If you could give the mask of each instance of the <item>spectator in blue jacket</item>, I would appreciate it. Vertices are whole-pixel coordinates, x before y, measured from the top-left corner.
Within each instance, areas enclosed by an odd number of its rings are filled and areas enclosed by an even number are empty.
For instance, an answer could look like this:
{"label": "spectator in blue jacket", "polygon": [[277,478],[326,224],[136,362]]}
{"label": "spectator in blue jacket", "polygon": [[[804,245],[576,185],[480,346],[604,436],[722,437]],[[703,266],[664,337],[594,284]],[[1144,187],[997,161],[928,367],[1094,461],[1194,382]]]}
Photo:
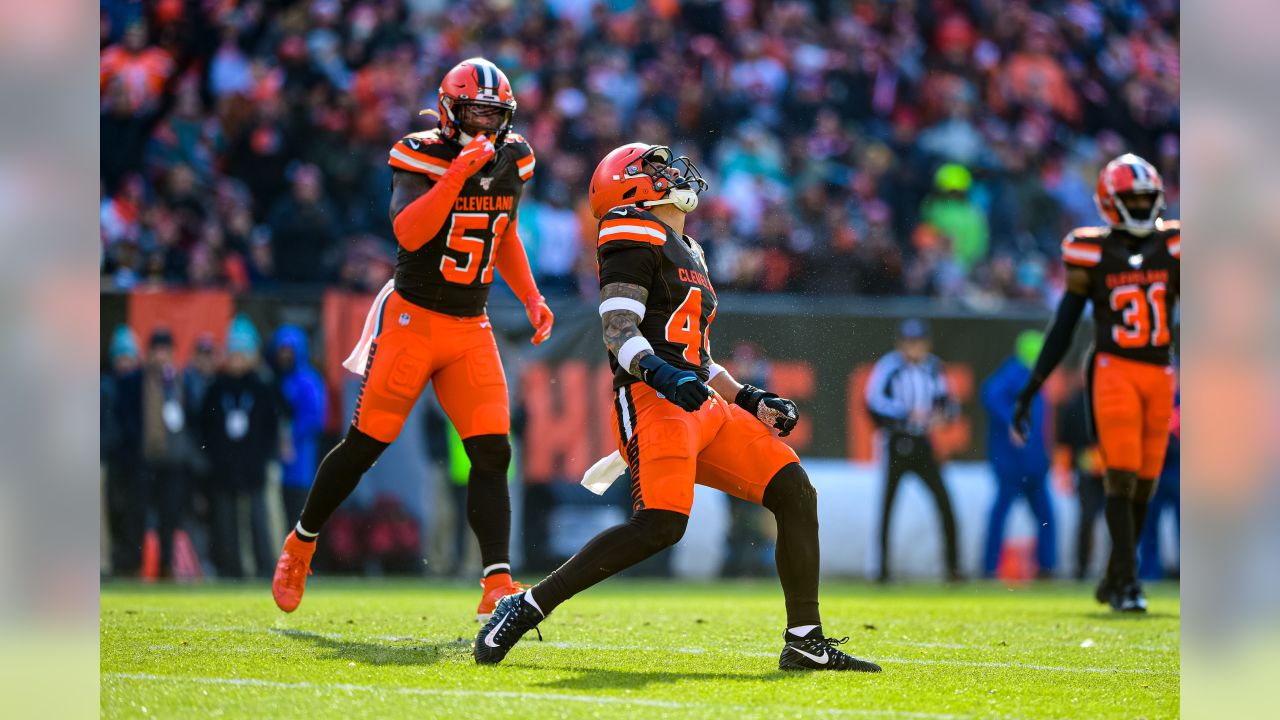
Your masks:
{"label": "spectator in blue jacket", "polygon": [[300,516],[317,469],[320,442],[327,410],[327,393],[322,377],[311,365],[307,337],[303,330],[293,325],[284,325],[277,330],[272,339],[271,354],[280,394],[289,425],[280,449],[283,502],[287,519]]}
{"label": "spectator in blue jacket", "polygon": [[1019,445],[1010,432],[1013,408],[1019,391],[1028,379],[1043,342],[1043,334],[1037,331],[1025,331],[1018,336],[1014,352],[981,386],[981,400],[988,413],[988,454],[997,482],[997,494],[991,510],[984,556],[984,572],[989,578],[995,575],[1008,514],[1015,499],[1020,495],[1025,496],[1038,524],[1037,555],[1040,577],[1050,577],[1056,565],[1056,539],[1047,481],[1049,465],[1043,398],[1038,396],[1033,403],[1031,413],[1031,431],[1025,444]]}

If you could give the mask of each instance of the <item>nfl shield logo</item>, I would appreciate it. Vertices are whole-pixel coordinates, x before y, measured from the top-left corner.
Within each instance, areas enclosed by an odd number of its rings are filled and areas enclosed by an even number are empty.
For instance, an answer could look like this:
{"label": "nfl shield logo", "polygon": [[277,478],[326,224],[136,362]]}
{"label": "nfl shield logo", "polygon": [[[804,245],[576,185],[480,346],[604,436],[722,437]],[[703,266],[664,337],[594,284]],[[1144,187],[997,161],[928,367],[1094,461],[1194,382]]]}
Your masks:
{"label": "nfl shield logo", "polygon": [[1128,261],[1131,267],[1136,268],[1134,269],[1141,267],[1143,260],[1143,256],[1140,254],[1134,254],[1129,257]]}
{"label": "nfl shield logo", "polygon": [[401,326],[407,326],[410,321],[410,315],[407,313],[401,313],[398,321]]}
{"label": "nfl shield logo", "polygon": [[485,177],[480,179],[480,184],[483,190],[488,191],[493,180],[493,177]]}

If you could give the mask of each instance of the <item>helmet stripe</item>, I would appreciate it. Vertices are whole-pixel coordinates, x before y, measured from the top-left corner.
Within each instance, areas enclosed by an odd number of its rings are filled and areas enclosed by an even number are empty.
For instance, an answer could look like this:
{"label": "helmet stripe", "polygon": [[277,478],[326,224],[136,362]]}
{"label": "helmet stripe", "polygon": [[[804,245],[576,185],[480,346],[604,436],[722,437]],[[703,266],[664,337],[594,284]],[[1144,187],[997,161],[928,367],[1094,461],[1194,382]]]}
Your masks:
{"label": "helmet stripe", "polygon": [[495,69],[489,62],[483,60],[479,60],[475,62],[478,73],[478,81],[483,89],[493,88],[496,92],[497,84],[498,86]]}

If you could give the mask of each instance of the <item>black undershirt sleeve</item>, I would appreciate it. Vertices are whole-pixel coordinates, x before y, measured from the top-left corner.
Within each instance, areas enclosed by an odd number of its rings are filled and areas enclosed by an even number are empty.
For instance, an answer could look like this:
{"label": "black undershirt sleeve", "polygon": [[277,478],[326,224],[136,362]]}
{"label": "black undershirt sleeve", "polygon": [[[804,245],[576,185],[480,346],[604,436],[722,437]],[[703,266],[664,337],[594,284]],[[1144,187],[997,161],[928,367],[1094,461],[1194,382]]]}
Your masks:
{"label": "black undershirt sleeve", "polygon": [[1085,295],[1067,292],[1063,297],[1060,303],[1032,372],[1032,375],[1027,387],[1034,393],[1057,366],[1065,356],[1070,347],[1076,325],[1088,301]]}
{"label": "black undershirt sleeve", "polygon": [[659,264],[655,246],[620,240],[614,240],[603,245],[599,251],[600,273],[600,288],[612,283],[628,283],[648,288]]}

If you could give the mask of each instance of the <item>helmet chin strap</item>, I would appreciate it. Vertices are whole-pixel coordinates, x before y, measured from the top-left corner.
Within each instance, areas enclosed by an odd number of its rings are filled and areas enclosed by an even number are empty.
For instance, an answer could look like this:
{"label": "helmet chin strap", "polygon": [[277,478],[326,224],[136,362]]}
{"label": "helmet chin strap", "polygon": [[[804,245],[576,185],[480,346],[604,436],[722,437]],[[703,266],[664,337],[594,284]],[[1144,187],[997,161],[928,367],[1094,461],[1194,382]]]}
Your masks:
{"label": "helmet chin strap", "polygon": [[662,199],[644,202],[642,207],[650,207],[668,204],[674,205],[676,209],[686,214],[693,211],[698,205],[698,194],[691,189],[685,188],[677,188],[669,192],[667,196]]}

